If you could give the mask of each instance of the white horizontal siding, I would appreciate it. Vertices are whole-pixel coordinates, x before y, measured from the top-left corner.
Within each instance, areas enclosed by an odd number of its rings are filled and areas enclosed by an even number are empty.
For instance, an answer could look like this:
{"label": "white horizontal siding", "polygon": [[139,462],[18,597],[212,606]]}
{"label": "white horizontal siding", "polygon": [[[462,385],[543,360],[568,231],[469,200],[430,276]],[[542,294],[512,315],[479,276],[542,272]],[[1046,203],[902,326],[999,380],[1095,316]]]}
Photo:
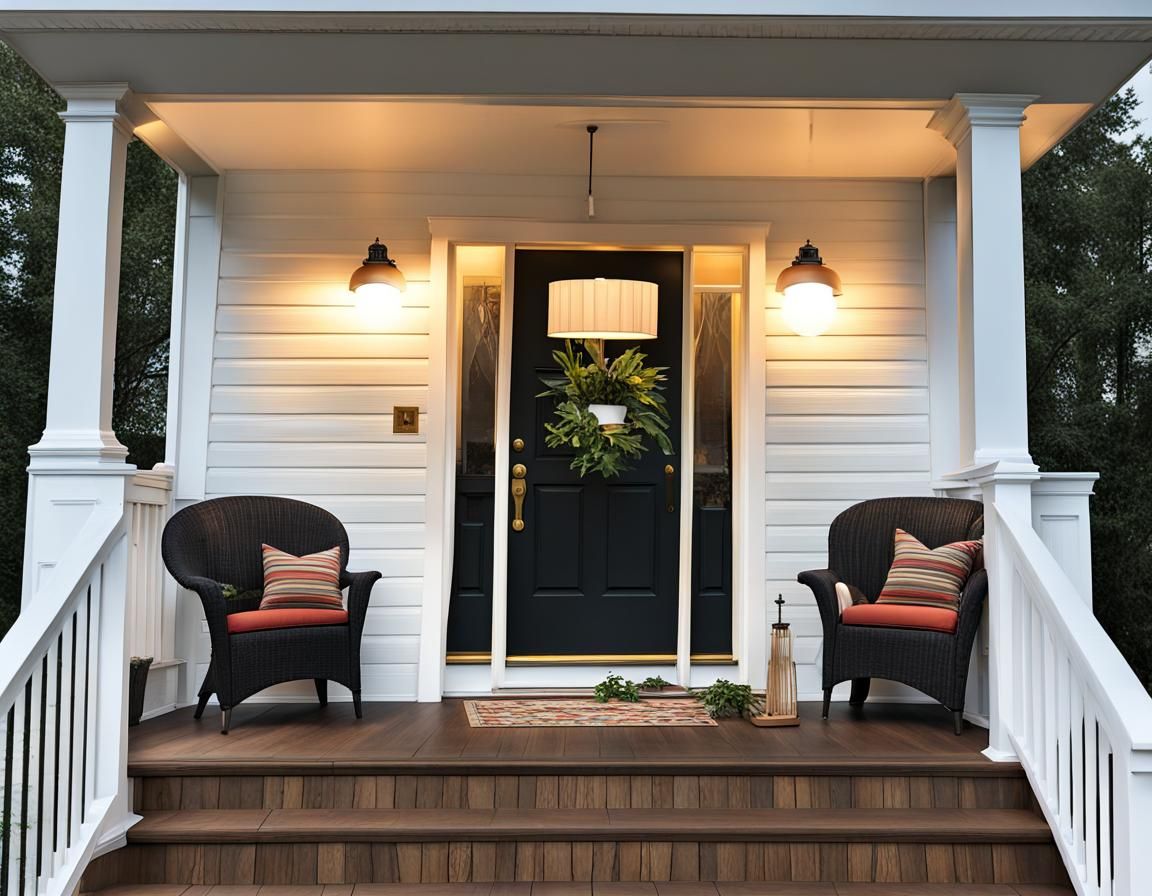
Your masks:
{"label": "white horizontal siding", "polygon": [[[431,370],[446,360],[431,353],[428,218],[462,216],[584,221],[583,182],[579,176],[469,176],[366,172],[233,172],[227,176],[208,445],[207,494],[284,494],[314,503],[335,513],[349,529],[353,567],[380,569],[385,576],[374,591],[364,643],[364,692],[367,699],[412,699],[415,693],[426,530],[427,423]],[[834,515],[861,498],[927,492],[928,414],[920,184],[911,182],[603,177],[598,182],[598,221],[771,223],[762,332],[766,351],[765,444],[767,598],[781,591],[791,603],[800,664],[814,663],[819,653],[819,620],[810,597],[794,580],[796,571],[822,563],[827,526]],[[808,237],[846,283],[832,332],[815,340],[795,337],[783,324],[772,282]],[[385,321],[367,319],[352,303],[346,280],[378,234],[410,280],[401,311]],[[395,435],[390,415],[395,404],[420,408],[421,435]],[[310,695],[310,684],[273,689],[270,700]],[[208,661],[206,638],[198,662]]]}
{"label": "white horizontal siding", "polygon": [[[832,236],[817,228],[810,234],[826,262],[840,274],[845,288],[835,320],[827,334],[812,339],[791,334],[780,313],[780,296],[769,288],[765,311],[766,355],[766,588],[768,600],[783,593],[796,634],[798,663],[815,662],[821,638],[819,615],[810,591],[796,582],[798,572],[827,565],[827,529],[834,517],[858,501],[877,497],[930,494],[929,405],[921,210],[916,201],[905,201],[899,206],[908,217],[884,221],[901,235],[894,239],[878,240],[874,227],[863,222],[854,238],[851,218],[841,218]],[[795,240],[782,240],[781,227],[773,226],[769,248],[768,278],[789,262]],[[800,668],[800,691],[819,691],[819,668]]]}

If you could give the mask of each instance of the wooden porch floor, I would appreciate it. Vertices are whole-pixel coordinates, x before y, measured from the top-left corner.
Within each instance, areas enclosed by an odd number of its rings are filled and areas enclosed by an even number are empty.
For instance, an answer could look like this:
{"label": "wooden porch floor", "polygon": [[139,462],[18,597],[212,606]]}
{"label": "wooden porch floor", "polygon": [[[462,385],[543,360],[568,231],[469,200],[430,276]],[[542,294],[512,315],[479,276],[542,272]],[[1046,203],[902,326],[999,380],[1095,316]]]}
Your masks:
{"label": "wooden porch floor", "polygon": [[350,704],[252,704],[234,709],[231,734],[219,734],[219,711],[211,706],[197,722],[188,708],[145,722],[130,733],[129,774],[144,776],[186,772],[189,766],[205,767],[207,774],[250,772],[273,765],[282,773],[314,773],[337,767],[367,770],[387,767],[414,773],[452,768],[455,773],[498,769],[511,773],[555,767],[570,770],[609,768],[646,773],[708,768],[735,773],[742,769],[813,775],[849,767],[852,773],[946,766],[973,775],[1019,774],[1016,764],[991,763],[979,753],[988,745],[985,730],[968,725],[961,737],[952,734],[950,714],[941,707],[929,705],[869,704],[861,711],[835,704],[828,722],[820,720],[818,703],[802,704],[800,727],[762,730],[742,720],[723,720],[717,727],[476,729],[469,726],[461,699],[434,704],[365,704],[364,720],[355,720]]}

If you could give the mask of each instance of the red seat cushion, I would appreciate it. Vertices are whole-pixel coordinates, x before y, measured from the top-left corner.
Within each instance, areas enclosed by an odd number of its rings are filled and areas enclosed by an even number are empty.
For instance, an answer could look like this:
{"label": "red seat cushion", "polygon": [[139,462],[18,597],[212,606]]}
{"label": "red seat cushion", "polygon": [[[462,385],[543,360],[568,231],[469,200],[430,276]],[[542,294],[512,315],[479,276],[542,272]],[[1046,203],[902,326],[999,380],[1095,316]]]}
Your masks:
{"label": "red seat cushion", "polygon": [[937,631],[949,634],[955,633],[959,613],[953,610],[939,607],[882,603],[864,603],[846,607],[840,617],[842,624],[902,628]]}
{"label": "red seat cushion", "polygon": [[284,628],[347,624],[349,618],[346,610],[337,610],[303,608],[299,609],[271,609],[246,611],[230,614],[227,618],[228,631],[232,634]]}

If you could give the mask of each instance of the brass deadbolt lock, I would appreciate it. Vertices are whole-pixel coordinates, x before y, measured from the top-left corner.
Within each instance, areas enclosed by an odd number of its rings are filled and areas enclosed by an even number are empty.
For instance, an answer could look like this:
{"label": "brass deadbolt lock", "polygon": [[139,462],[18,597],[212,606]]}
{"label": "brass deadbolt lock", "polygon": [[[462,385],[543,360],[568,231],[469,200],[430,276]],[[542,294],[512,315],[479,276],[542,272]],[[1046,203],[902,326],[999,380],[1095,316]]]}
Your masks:
{"label": "brass deadbolt lock", "polygon": [[523,439],[517,438],[512,441],[512,450],[518,453],[523,451],[525,447],[525,443]]}

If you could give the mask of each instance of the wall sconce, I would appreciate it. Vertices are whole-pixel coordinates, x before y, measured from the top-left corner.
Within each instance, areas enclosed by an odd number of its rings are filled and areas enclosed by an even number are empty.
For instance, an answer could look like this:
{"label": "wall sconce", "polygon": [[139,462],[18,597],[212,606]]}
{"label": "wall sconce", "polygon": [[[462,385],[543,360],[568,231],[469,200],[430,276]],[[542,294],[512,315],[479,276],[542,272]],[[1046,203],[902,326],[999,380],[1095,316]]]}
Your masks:
{"label": "wall sconce", "polygon": [[795,333],[805,336],[818,336],[825,332],[832,324],[837,308],[835,297],[843,294],[839,274],[824,265],[817,247],[806,241],[789,267],[780,272],[776,285],[776,291],[783,294],[782,313],[786,323]]}
{"label": "wall sconce", "polygon": [[357,296],[357,305],[367,299],[376,305],[397,309],[400,305],[400,296],[406,289],[406,279],[396,266],[396,262],[388,256],[387,247],[377,239],[368,248],[368,256],[352,275],[349,282],[349,290]]}

